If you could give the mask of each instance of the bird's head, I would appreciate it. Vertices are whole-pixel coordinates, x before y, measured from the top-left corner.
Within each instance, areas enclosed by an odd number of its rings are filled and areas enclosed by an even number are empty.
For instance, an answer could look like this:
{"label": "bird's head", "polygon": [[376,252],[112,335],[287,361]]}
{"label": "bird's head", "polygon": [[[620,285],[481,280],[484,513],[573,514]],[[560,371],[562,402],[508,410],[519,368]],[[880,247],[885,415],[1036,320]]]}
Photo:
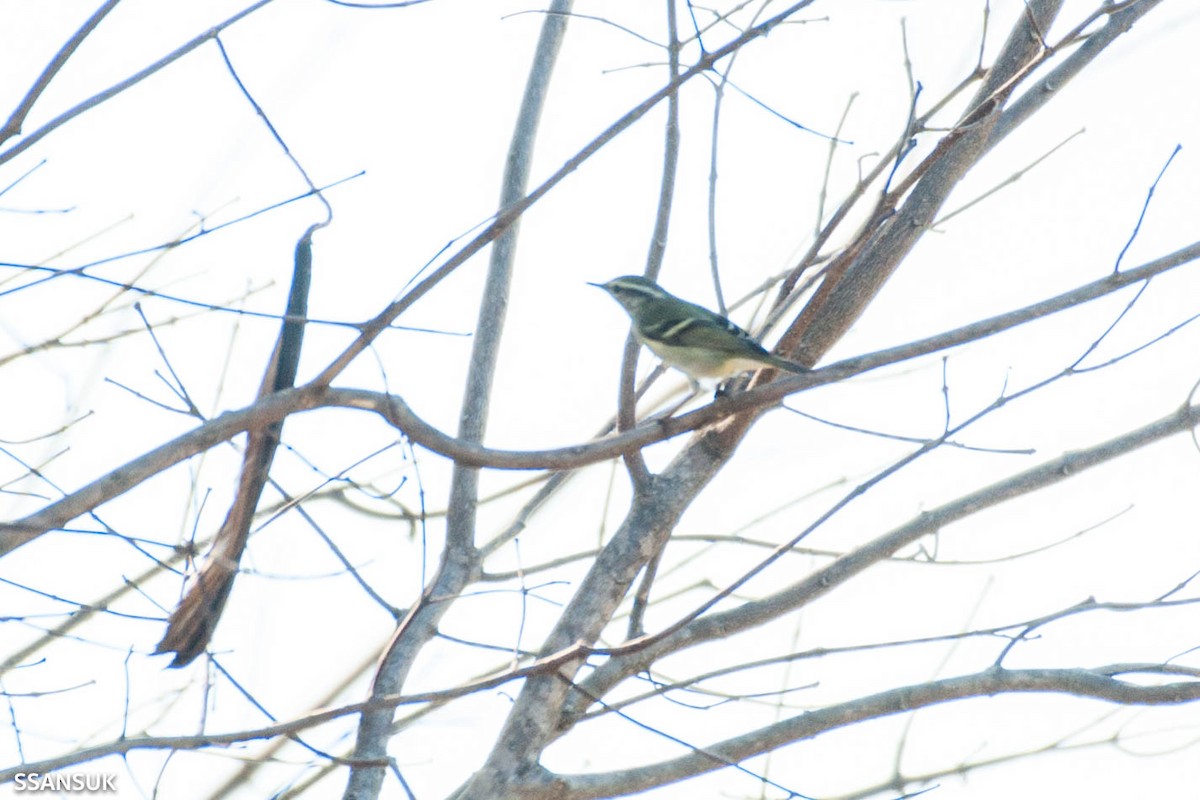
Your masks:
{"label": "bird's head", "polygon": [[590,283],[588,284],[603,289],[628,310],[632,311],[650,301],[664,299],[670,297],[667,293],[651,280],[640,276],[629,275],[615,278],[605,283]]}

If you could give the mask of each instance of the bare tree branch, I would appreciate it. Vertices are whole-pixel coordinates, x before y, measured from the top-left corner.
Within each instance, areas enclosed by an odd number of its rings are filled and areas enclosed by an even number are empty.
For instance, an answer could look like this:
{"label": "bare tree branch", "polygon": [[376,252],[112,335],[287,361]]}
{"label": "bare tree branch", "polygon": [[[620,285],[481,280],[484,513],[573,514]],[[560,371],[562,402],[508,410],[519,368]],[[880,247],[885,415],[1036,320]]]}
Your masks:
{"label": "bare tree branch", "polygon": [[[851,701],[818,708],[737,737],[706,746],[703,753],[697,752],[653,765],[593,775],[566,775],[540,776],[517,789],[523,797],[563,800],[591,800],[631,794],[702,774],[748,758],[858,722],[911,711],[943,702],[1015,692],[1059,693],[1117,703],[1145,705],[1176,704],[1200,700],[1200,680],[1149,686],[1114,679],[1112,666],[1092,669],[1034,669],[1012,670],[995,669],[970,675],[896,688]],[[1147,666],[1144,672],[1161,673],[1161,668]]]}

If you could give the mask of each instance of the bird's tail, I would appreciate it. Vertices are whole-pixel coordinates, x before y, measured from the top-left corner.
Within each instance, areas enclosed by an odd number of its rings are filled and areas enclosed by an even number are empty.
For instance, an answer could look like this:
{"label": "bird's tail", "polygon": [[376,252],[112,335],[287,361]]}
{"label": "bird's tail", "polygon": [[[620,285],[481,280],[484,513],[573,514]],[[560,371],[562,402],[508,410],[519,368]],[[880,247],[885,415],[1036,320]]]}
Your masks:
{"label": "bird's tail", "polygon": [[810,369],[797,363],[772,354],[768,353],[764,363],[776,368],[796,374],[806,374],[810,372]]}

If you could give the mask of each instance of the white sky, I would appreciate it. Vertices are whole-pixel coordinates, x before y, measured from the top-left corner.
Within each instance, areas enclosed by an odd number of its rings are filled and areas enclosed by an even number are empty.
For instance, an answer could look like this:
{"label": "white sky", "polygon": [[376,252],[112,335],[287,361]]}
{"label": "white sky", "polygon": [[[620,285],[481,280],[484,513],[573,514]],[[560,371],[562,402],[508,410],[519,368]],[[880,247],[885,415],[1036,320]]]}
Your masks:
{"label": "white sky", "polygon": [[[528,3],[438,0],[405,10],[360,11],[300,0],[270,4],[221,36],[241,77],[317,184],[366,173],[328,192],[336,221],[316,237],[312,318],[357,321],[374,316],[436,252],[495,211],[503,160],[541,18]],[[1132,231],[1150,185],[1177,143],[1182,145],[1123,264],[1132,267],[1195,241],[1200,17],[1191,3],[1167,0],[966,179],[945,210],[967,203],[1085,129],[1020,180],[925,238],[829,360],[902,343],[1035,301],[1107,274]],[[738,645],[753,656],[776,654],[795,635],[798,649],[918,636],[1033,617],[1087,598],[1131,602],[1161,595],[1199,568],[1196,447],[1182,436],[942,532],[938,558],[979,561],[1037,548],[1120,514],[1097,532],[1038,558],[957,568],[897,563],[877,571]],[[170,240],[206,216],[209,228],[303,192],[303,183],[239,93],[211,42],[136,87],[72,121],[0,168],[0,187],[45,162],[0,200],[0,261],[70,267]],[[487,444],[529,450],[585,441],[613,411],[626,317],[588,282],[642,270],[656,206],[665,112],[659,108],[600,152],[525,216]],[[903,129],[908,101],[899,19],[905,18],[914,74],[931,102],[971,71],[978,53],[982,1],[844,0],[815,6],[740,55],[732,77],[739,87],[813,130],[833,131],[851,93],[858,92],[831,174],[830,205]],[[807,544],[841,551],[962,493],[1159,417],[1182,403],[1196,379],[1197,332],[1190,328],[1107,371],[1074,377],[989,419],[963,437],[977,447],[1036,449],[1035,455],[937,453],[825,525]],[[305,712],[339,676],[383,646],[392,622],[363,596],[318,539],[292,514],[260,534],[218,632],[222,663],[280,719]],[[117,386],[178,406],[155,373],[165,368],[145,334],[112,346],[55,350],[2,365],[0,441],[27,441],[90,413],[66,434],[6,447],[68,492],[194,426]],[[111,619],[44,653],[46,662],[3,676],[7,692],[84,688],[13,704],[28,759],[48,757],[119,733],[128,673],[130,731],[195,732],[202,665],[176,673],[148,654],[163,631],[160,622]],[[788,267],[810,243],[829,145],[730,92],[722,119],[717,232],[726,298],[737,298]],[[773,508],[793,504],[743,535],[786,540],[849,488],[912,446],[855,436],[778,411],[756,429],[676,534],[730,534]],[[947,704],[915,715],[903,764],[911,773],[1047,743],[1108,713],[1134,733],[1128,751],[1160,753],[1195,738],[1195,708],[1136,710],[1044,697]],[[296,238],[321,214],[310,198],[166,252],[107,263],[94,273],[123,282],[162,258],[139,284],[193,300],[281,312]],[[611,26],[579,18],[571,23],[537,144],[535,184],[663,82],[662,52]],[[941,781],[938,800],[965,798],[1183,796],[1200,782],[1194,746],[1145,760],[1098,747]],[[124,0],[81,48],[27,118],[25,133],[150,63],[242,6],[235,2],[170,3]],[[1129,298],[1124,294],[951,353],[947,369],[955,421],[1062,369],[1104,330]],[[144,299],[149,319],[193,318],[156,331],[172,365],[207,416],[250,402],[277,324]],[[239,456],[223,446],[100,509],[102,519],[121,533],[167,543],[215,529],[232,492]],[[439,428],[454,432],[471,339],[396,330],[346,372],[337,385],[393,390]],[[847,424],[911,436],[937,436],[943,418],[941,357],[933,357],[793,397],[789,406]],[[683,160],[662,284],[711,306],[706,215],[712,90],[698,79],[682,93]],[[1121,620],[1082,618],[1017,651],[1010,667],[1164,660],[1193,644],[1198,615],[1188,609]],[[510,701],[498,691],[456,706],[398,737],[392,749],[421,800],[446,796],[484,755]],[[86,602],[150,567],[147,559],[114,539],[55,533],[4,557],[0,578]],[[832,734],[775,755],[771,778],[817,798],[887,778],[905,720],[899,717]],[[769,684],[818,685],[787,699],[811,707],[888,687],[981,668],[995,648],[977,646],[802,663]],[[297,495],[398,438],[376,419],[338,410],[290,419],[274,475]],[[610,532],[627,506],[623,475],[606,506],[611,468],[589,468],[491,568],[535,563],[594,544],[605,508]],[[0,3],[0,108],[9,109],[94,3]],[[317,502],[312,512],[391,603],[404,607],[421,586],[420,547],[396,528]],[[58,334],[113,290],[68,277],[0,296],[0,356]],[[677,746],[609,717],[549,751],[547,767],[574,773],[678,754]],[[1094,357],[1097,362],[1137,346],[1196,313],[1200,282],[1191,266],[1161,278]],[[419,475],[399,445],[356,470],[412,506],[445,507],[446,462],[418,449]],[[477,256],[398,322],[460,334],[471,330],[487,259]],[[700,714],[646,705],[645,721],[706,743],[773,719],[775,707],[738,704]],[[515,647],[521,602],[499,593],[465,603],[445,620],[445,633]],[[160,797],[203,797],[257,747],[175,758],[164,773]],[[408,688],[434,689],[502,658],[443,647],[418,664]],[[581,2],[574,9],[664,40],[661,3]],[[710,551],[662,589],[733,580],[763,553]],[[87,765],[120,774],[123,797],[148,796],[165,754],[152,752]],[[648,794],[647,798],[759,796],[751,778],[732,772]],[[299,380],[313,377],[352,337],[344,327],[309,326]],[[264,723],[224,682],[206,721],[211,731]],[[44,483],[27,479],[0,496],[0,519],[17,518],[59,495]],[[93,339],[141,325],[126,301],[67,340]],[[64,605],[2,585],[5,615],[62,614]],[[996,54],[1022,4],[994,1],[984,60]],[[520,646],[535,649],[558,607],[531,602]],[[720,647],[687,651],[663,666],[681,676],[721,661]],[[747,588],[757,594],[823,562],[796,556]],[[500,531],[527,493],[483,509],[480,537]],[[284,764],[237,797],[265,797],[297,772]],[[37,638],[32,625],[0,626],[0,652]],[[563,603],[582,573],[573,567],[542,594]],[[313,733],[313,743],[341,752],[346,726]],[[1068,1],[1052,40],[1093,6]],[[650,619],[664,625],[697,602],[688,594]],[[155,603],[174,604],[178,581],[149,584]],[[485,492],[513,485],[526,475],[486,473]],[[667,442],[646,452],[652,467],[664,465],[679,445]],[[134,596],[120,610],[161,617],[152,601]],[[27,281],[24,271],[2,268],[0,293]],[[19,761],[14,737],[0,736],[5,765]],[[310,796],[340,797],[340,772]],[[24,469],[0,460],[0,480],[13,481]],[[732,34],[720,27],[707,37],[711,49]],[[361,699],[361,680],[339,699]]]}

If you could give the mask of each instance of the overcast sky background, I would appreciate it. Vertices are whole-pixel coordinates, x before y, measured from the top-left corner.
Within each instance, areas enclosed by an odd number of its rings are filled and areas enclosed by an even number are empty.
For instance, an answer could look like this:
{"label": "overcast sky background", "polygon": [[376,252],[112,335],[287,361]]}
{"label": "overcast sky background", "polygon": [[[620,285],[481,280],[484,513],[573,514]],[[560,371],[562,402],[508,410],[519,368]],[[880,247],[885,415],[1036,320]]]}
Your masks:
{"label": "overcast sky background", "polygon": [[[405,9],[367,11],[296,0],[269,4],[221,35],[239,75],[314,181],[330,188],[335,222],[316,235],[312,319],[357,322],[373,316],[443,249],[495,212],[503,161],[542,17],[537,6],[515,2],[433,2]],[[1179,144],[1123,266],[1136,266],[1196,240],[1200,14],[1191,3],[1167,0],[971,174],[944,211],[962,206],[1071,139],[1021,179],[927,235],[829,361],[908,341],[1044,298],[1110,272],[1140,216],[1147,190]],[[172,240],[202,220],[210,228],[304,193],[305,185],[232,81],[211,42],[0,165],[0,188],[38,167],[0,199],[0,356],[60,334],[114,289],[70,276],[27,288],[29,264],[69,268]],[[1193,441],[1179,436],[1048,491],[998,508],[939,537],[939,559],[985,562],[960,569],[894,564],[806,609],[791,629],[770,628],[741,647],[777,654],[782,636],[809,647],[899,638],[1029,617],[1086,599],[1141,601],[1166,592],[1200,567],[1195,528],[1200,467]],[[487,444],[530,450],[586,441],[613,412],[627,318],[589,282],[642,271],[657,204],[665,110],[660,107],[596,155],[525,216]],[[909,102],[900,19],[923,98],[932,103],[971,72],[978,57],[984,3],[964,0],[843,0],[814,6],[738,55],[733,82],[774,110],[820,133],[831,133],[856,92],[830,172],[827,211],[903,130]],[[916,714],[905,759],[908,771],[1044,744],[1107,714],[1143,759],[1096,747],[942,781],[932,798],[1183,796],[1200,782],[1195,708],[1121,709],[1058,697],[951,704]],[[133,393],[178,406],[156,373],[165,369],[150,337],[137,333],[108,346],[52,350],[1,365],[0,441],[47,476],[6,485],[0,516],[16,519],[195,425]],[[973,427],[968,440],[981,447],[1037,450],[1033,455],[940,452],[831,521],[807,544],[839,550],[976,487],[1157,418],[1184,402],[1197,379],[1197,332],[1189,328],[1113,368],[1072,378]],[[286,516],[257,535],[214,644],[226,668],[280,719],[305,712],[338,676],[380,650],[393,628],[302,523]],[[13,704],[29,760],[115,737],[128,707],[131,731],[193,733],[201,706],[198,665],[177,673],[149,653],[163,631],[157,620],[111,618],[44,654],[45,662],[3,676],[8,692],[79,689]],[[729,91],[722,116],[717,227],[725,298],[738,299],[789,267],[811,242],[830,143]],[[676,532],[785,538],[851,486],[912,448],[908,443],[858,438],[779,410],[761,423]],[[295,240],[321,213],[310,197],[167,251],[116,259],[89,272],[197,301],[279,314],[286,295]],[[417,330],[389,331],[336,384],[394,391],[438,428],[454,432],[486,257],[477,256],[398,321]],[[532,182],[538,182],[665,81],[662,50],[609,24],[572,20],[539,135]],[[445,508],[447,462],[405,445],[377,419],[345,410],[291,418],[273,474],[296,495],[351,467],[412,507]],[[237,2],[176,3],[124,0],[77,52],[28,116],[26,134],[244,7]],[[146,297],[142,304],[175,371],[208,417],[251,402],[278,323]],[[1064,368],[1112,322],[1131,295],[1119,295],[951,353],[946,368],[955,420]],[[101,508],[103,521],[163,558],[170,544],[215,530],[233,491],[239,454],[225,445]],[[790,398],[789,406],[859,428],[934,437],[943,425],[942,358],[930,357]],[[683,90],[679,187],[662,281],[673,292],[712,306],[706,203],[713,89],[699,79]],[[66,532],[45,536],[2,559],[0,576],[57,596],[90,602],[152,564],[120,539]],[[499,691],[465,702],[398,737],[393,750],[421,799],[445,796],[486,753],[510,700]],[[533,563],[585,547],[618,522],[627,504],[622,471],[603,464],[589,469],[492,568]],[[772,763],[795,789],[821,798],[886,776],[906,720],[897,717],[782,751]],[[1013,663],[1052,666],[1170,658],[1198,615],[1186,609],[1100,629],[1089,618],[1023,649]],[[328,502],[312,508],[364,576],[406,606],[437,556],[437,521],[427,551],[395,523],[371,522]],[[95,3],[0,1],[0,108],[10,109]],[[789,673],[800,706],[979,667],[967,646],[909,658],[905,651]],[[1094,364],[1136,347],[1197,313],[1200,281],[1188,266],[1159,280],[1092,358]],[[535,649],[559,607],[522,600],[487,594],[448,617],[445,632]],[[678,746],[612,717],[592,725],[590,737],[552,750],[550,768],[584,772],[681,753]],[[705,715],[655,707],[651,723],[702,743],[769,720],[775,708],[739,705]],[[172,761],[160,797],[203,797],[254,747]],[[661,3],[578,2],[575,13],[608,19],[658,42],[666,39]],[[136,753],[85,767],[121,774],[122,797],[148,796],[165,754]],[[647,794],[653,798],[758,797],[753,779],[731,772]],[[299,382],[315,376],[354,336],[345,326],[313,324],[308,329]],[[446,647],[422,661],[406,689],[425,690],[485,665]],[[762,554],[701,554],[674,589],[703,577],[723,586]],[[223,683],[206,724],[214,731],[264,724],[263,717]],[[161,619],[178,597],[178,579],[159,579],[120,610]],[[79,342],[141,327],[125,300],[65,339]],[[63,614],[64,604],[6,584],[0,590],[5,615]],[[984,62],[998,51],[1022,4],[993,1]],[[1097,531],[1036,561],[986,562],[1043,546],[1110,519]],[[528,493],[483,508],[480,532],[500,531]],[[821,562],[784,559],[749,590],[764,591]],[[34,623],[0,628],[0,651],[14,650],[40,634]],[[284,764],[237,797],[265,797],[297,772]],[[1094,4],[1069,0],[1048,39],[1061,35]],[[542,592],[557,604],[569,599],[579,566]],[[338,753],[350,742],[347,724],[313,738]],[[704,668],[704,648],[668,662],[681,674]],[[487,472],[485,493],[509,487],[529,476]],[[646,451],[652,467],[664,465],[680,445],[668,442]],[[339,797],[345,780],[339,772],[310,796]],[[20,762],[14,737],[0,735],[5,764]],[[0,463],[4,482],[25,473],[13,456]],[[711,50],[734,33],[720,26],[705,36]],[[692,605],[664,603],[661,625]],[[339,700],[362,699],[361,678]],[[32,441],[86,415],[67,432]],[[751,304],[732,316],[749,326]],[[923,134],[917,156],[937,142]]]}

